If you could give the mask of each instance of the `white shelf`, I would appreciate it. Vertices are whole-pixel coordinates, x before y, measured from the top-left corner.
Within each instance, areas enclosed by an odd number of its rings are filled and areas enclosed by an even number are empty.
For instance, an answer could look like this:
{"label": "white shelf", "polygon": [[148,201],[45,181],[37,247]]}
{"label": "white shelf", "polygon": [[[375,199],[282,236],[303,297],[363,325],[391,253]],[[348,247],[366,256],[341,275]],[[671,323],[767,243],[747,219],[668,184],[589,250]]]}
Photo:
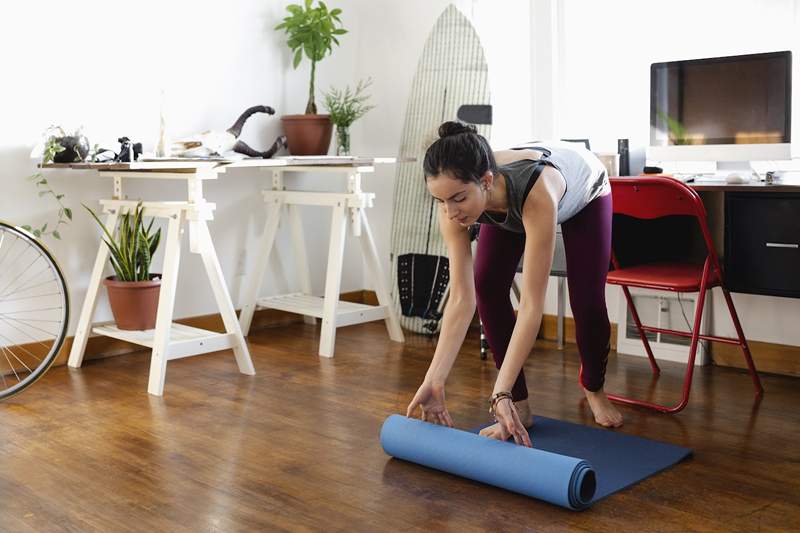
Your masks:
{"label": "white shelf", "polygon": [[[262,308],[269,308],[313,317],[322,318],[324,313],[324,298],[298,293],[259,298],[257,305]],[[388,310],[386,306],[374,306],[338,300],[336,314],[336,327],[344,326],[385,319],[388,315]]]}
{"label": "white shelf", "polygon": [[[192,327],[176,323],[172,323],[170,331],[170,340],[167,358],[169,360],[223,350],[229,349],[235,346],[235,335],[219,333]],[[152,349],[154,345],[155,329],[139,331],[120,330],[115,324],[96,326],[92,328],[93,333],[110,337],[144,346]]]}

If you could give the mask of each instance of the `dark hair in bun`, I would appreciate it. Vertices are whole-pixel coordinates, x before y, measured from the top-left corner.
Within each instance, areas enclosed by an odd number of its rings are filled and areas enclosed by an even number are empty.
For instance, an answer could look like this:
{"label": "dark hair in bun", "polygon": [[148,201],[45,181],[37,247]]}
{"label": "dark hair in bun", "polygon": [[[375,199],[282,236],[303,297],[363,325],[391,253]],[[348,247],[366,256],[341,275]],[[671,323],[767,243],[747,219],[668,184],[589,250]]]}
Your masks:
{"label": "dark hair in bun", "polygon": [[441,138],[464,133],[468,133],[477,134],[477,130],[474,125],[467,124],[455,121],[448,121],[440,125],[438,129],[438,136]]}
{"label": "dark hair in bun", "polygon": [[423,166],[426,178],[437,176],[445,172],[449,172],[457,179],[465,183],[480,183],[480,178],[487,171],[497,172],[497,166],[490,146],[485,138],[477,132],[476,126],[454,121],[449,121],[440,125],[438,129],[439,138],[426,151]]}

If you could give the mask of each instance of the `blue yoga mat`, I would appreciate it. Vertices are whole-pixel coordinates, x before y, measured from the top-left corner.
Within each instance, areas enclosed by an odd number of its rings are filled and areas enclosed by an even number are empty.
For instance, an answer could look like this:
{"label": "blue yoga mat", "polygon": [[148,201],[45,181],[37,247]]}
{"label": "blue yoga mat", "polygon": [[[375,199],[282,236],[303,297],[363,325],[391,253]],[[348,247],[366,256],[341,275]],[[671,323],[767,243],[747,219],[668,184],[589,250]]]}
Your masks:
{"label": "blue yoga mat", "polygon": [[479,436],[476,432],[469,432],[444,427],[393,414],[385,421],[381,431],[381,444],[388,455],[516,492],[574,510],[582,510],[599,500],[662,470],[691,455],[690,449],[605,430],[542,417],[535,417],[531,436],[534,448],[528,448]]}

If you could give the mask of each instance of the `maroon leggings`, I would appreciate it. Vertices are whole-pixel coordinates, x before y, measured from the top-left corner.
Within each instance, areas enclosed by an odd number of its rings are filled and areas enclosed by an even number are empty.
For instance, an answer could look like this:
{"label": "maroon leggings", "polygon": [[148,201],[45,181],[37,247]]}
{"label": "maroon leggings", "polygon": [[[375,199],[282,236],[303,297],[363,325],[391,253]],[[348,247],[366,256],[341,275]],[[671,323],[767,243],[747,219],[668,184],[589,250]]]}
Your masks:
{"label": "maroon leggings", "polygon": [[[588,391],[599,391],[603,386],[609,347],[610,327],[605,299],[605,288],[611,248],[612,201],[610,193],[594,200],[576,215],[561,225],[566,257],[569,297],[576,328],[576,338],[581,360],[580,383]],[[516,320],[509,293],[512,282],[524,250],[525,235],[501,229],[493,225],[481,224],[475,263],[475,282],[478,310],[496,366],[500,368],[508,347]],[[528,396],[524,374],[521,370],[512,390],[514,401],[525,400]]]}

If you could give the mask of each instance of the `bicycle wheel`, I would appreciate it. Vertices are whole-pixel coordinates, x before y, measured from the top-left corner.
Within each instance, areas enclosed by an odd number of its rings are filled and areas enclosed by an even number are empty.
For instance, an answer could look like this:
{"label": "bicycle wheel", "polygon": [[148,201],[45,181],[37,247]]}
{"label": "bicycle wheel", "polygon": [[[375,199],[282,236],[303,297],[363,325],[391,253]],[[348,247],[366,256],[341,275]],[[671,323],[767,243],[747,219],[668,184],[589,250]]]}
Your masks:
{"label": "bicycle wheel", "polygon": [[66,337],[69,315],[69,303],[67,287],[61,270],[49,251],[29,233],[17,227],[0,221],[0,401],[20,392],[40,378],[54,362]]}

